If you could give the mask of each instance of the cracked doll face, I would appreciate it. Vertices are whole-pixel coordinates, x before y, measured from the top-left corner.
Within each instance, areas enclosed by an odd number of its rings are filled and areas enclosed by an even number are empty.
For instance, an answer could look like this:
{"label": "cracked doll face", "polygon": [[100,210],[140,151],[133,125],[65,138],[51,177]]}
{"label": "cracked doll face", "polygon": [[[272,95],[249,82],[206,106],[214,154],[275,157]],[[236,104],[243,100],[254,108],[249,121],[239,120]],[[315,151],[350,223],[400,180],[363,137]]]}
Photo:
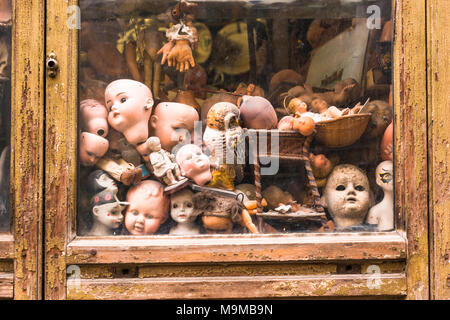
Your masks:
{"label": "cracked doll face", "polygon": [[352,165],[340,165],[335,168],[329,177],[324,192],[324,197],[329,211],[336,223],[338,227],[358,224],[362,222],[370,206],[370,190],[368,178],[360,169]]}

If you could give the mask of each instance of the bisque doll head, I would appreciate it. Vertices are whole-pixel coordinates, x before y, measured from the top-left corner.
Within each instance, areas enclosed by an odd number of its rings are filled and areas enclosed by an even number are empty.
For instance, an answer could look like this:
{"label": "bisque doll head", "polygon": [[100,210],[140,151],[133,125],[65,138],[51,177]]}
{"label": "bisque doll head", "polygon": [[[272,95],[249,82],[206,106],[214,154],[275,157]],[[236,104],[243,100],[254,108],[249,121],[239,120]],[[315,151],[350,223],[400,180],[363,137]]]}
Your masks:
{"label": "bisque doll head", "polygon": [[132,186],[129,190],[127,194],[126,200],[129,204],[125,213],[125,226],[129,233],[133,235],[150,235],[155,233],[163,223],[167,220],[168,216],[170,201],[168,197],[164,193],[164,188],[162,184],[158,182],[150,180],[145,180],[136,185]]}
{"label": "bisque doll head", "polygon": [[91,199],[91,210],[94,222],[90,232],[92,236],[93,235],[106,235],[111,234],[113,229],[117,229],[123,221],[123,216],[122,212],[125,207],[127,203],[118,201],[115,196],[115,193],[107,190],[101,192],[94,195]]}
{"label": "bisque doll head", "polygon": [[204,185],[212,179],[212,175],[210,169],[210,161],[208,157],[202,152],[201,148],[196,145],[192,144],[188,144],[181,147],[178,151],[176,155],[176,161],[180,167],[184,172],[184,176],[193,180],[196,184],[200,185]]}
{"label": "bisque doll head", "polygon": [[337,229],[362,224],[371,204],[369,180],[364,172],[356,166],[345,164],[336,166],[328,178],[323,195],[323,200],[326,205],[331,216],[336,224]]}
{"label": "bisque doll head", "polygon": [[172,102],[162,102],[157,105],[153,115],[151,116],[150,123],[152,130],[152,135],[158,137],[161,143],[161,147],[166,150],[171,152],[173,148],[183,141],[191,142],[194,136],[194,123],[199,120],[199,114],[193,107],[185,104]]}
{"label": "bisque doll head", "polygon": [[105,100],[108,113],[108,121],[112,128],[122,133],[130,144],[137,145],[146,141],[149,135],[148,130],[148,123],[154,102],[152,94],[149,88],[145,85],[137,81],[128,79],[122,79],[111,82],[105,90]]}
{"label": "bisque doll head", "polygon": [[179,223],[191,223],[198,217],[194,208],[193,197],[193,192],[186,188],[182,190],[171,195],[170,214],[173,220]]}
{"label": "bisque doll head", "polygon": [[103,157],[108,150],[109,144],[108,140],[98,135],[86,132],[82,132],[80,137],[79,156],[80,162],[82,165],[87,167],[92,166],[102,157]]}
{"label": "bisque doll head", "polygon": [[384,191],[388,191],[392,192],[394,187],[393,163],[393,162],[389,160],[388,160],[379,164],[376,169],[376,181],[377,185],[381,187]]}
{"label": "bisque doll head", "polygon": [[81,128],[83,132],[87,132],[98,135],[102,137],[107,137],[109,131],[109,127],[107,119],[108,115],[108,112],[105,106],[100,103],[99,101],[91,99],[88,99],[81,101],[80,106],[81,124]]}

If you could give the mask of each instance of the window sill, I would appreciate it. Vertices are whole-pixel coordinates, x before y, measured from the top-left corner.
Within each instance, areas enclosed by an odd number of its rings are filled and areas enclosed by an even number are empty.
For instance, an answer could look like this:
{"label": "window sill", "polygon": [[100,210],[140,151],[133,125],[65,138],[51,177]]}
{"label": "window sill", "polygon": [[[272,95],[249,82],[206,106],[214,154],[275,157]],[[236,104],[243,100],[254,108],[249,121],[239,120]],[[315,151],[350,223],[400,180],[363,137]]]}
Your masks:
{"label": "window sill", "polygon": [[68,244],[67,251],[67,264],[108,264],[141,263],[214,263],[237,262],[293,262],[365,260],[406,260],[406,239],[400,232],[384,232],[382,233],[339,233],[334,234],[326,233],[303,234],[241,235],[203,235],[186,237],[182,236],[152,236],[136,237],[132,236],[110,237],[78,237]]}

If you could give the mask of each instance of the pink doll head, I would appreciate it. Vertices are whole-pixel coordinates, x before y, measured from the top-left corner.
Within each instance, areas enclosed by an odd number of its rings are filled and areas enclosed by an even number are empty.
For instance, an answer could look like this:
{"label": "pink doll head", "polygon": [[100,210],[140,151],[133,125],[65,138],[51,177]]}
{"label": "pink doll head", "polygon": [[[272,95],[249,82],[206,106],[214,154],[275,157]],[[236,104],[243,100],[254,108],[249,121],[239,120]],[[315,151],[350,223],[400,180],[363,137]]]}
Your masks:
{"label": "pink doll head", "polygon": [[179,149],[176,155],[176,161],[180,167],[184,172],[184,176],[189,178],[193,180],[196,184],[200,185],[204,185],[212,179],[212,175],[210,169],[210,161],[208,157],[202,152],[201,148],[193,144],[187,144]]}
{"label": "pink doll head", "polygon": [[106,107],[96,100],[90,99],[81,101],[80,105],[81,125],[81,129],[83,132],[87,132],[98,135],[104,137],[108,136],[109,126],[107,121],[108,113]]}
{"label": "pink doll head", "polygon": [[154,234],[167,219],[170,205],[170,200],[168,196],[164,194],[164,188],[161,183],[151,180],[145,180],[136,185],[132,186],[128,191],[126,201],[130,203],[125,213],[125,226],[129,233],[133,235],[149,235]]}
{"label": "pink doll head", "polygon": [[100,158],[104,156],[107,151],[109,146],[109,142],[104,138],[95,134],[90,133],[86,132],[82,132],[80,137],[79,156],[80,161],[82,165],[87,167],[95,165],[95,164]]}
{"label": "pink doll head", "polygon": [[150,124],[152,128],[152,135],[156,136],[160,139],[162,148],[170,152],[176,145],[185,140],[192,141],[194,132],[194,123],[199,120],[199,114],[193,107],[185,104],[170,102],[164,102],[157,105],[154,113],[151,117]]}
{"label": "pink doll head", "polygon": [[150,89],[145,85],[137,81],[126,79],[122,79],[111,82],[107,87],[105,91],[105,99],[108,112],[108,121],[112,128],[122,133],[130,144],[135,145],[145,142],[148,137],[148,122],[151,114],[154,101]]}

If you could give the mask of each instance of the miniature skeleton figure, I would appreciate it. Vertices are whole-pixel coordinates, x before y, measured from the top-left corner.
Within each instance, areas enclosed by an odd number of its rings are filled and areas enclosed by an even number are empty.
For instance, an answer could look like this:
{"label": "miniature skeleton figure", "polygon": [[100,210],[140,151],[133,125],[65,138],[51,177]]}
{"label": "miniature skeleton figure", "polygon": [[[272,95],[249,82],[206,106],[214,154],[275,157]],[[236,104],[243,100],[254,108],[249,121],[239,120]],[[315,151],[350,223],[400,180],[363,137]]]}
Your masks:
{"label": "miniature skeleton figure", "polygon": [[376,171],[376,181],[378,185],[382,188],[384,192],[384,196],[382,201],[370,209],[367,219],[367,223],[373,225],[377,225],[377,231],[388,231],[394,229],[394,208],[393,189],[394,185],[393,166],[393,162],[389,160],[381,163],[377,166]]}
{"label": "miniature skeleton figure", "polygon": [[177,183],[185,178],[181,176],[181,172],[179,167],[174,161],[175,157],[167,151],[161,148],[161,144],[158,137],[150,137],[147,141],[148,148],[152,151],[149,157],[151,165],[152,165],[153,173],[157,178],[162,180],[166,184],[169,186]]}
{"label": "miniature skeleton figure", "polygon": [[200,227],[196,224],[194,222],[197,217],[197,213],[194,209],[193,196],[193,192],[188,189],[184,189],[180,191],[171,195],[171,199],[170,214],[173,220],[179,224],[171,228],[169,233],[175,235],[198,234],[200,233]]}
{"label": "miniature skeleton figure", "polygon": [[336,225],[336,229],[341,229],[362,224],[366,216],[371,204],[370,188],[368,179],[365,173],[357,167],[349,164],[337,165],[328,177],[322,198],[322,203],[327,207],[330,214]]}
{"label": "miniature skeleton figure", "polygon": [[209,150],[211,154],[211,162],[218,168],[212,171],[213,178],[210,186],[232,190],[234,189],[234,180],[240,181],[243,175],[243,167],[239,163],[244,163],[245,157],[245,141],[243,129],[240,125],[239,117],[240,113],[238,107],[232,103],[224,102],[220,102],[212,106],[208,112],[206,125],[207,126],[203,135],[203,141],[205,145]]}
{"label": "miniature skeleton figure", "polygon": [[170,203],[168,196],[164,194],[164,189],[162,184],[156,181],[150,180],[145,180],[136,185],[132,186],[128,191],[126,199],[129,204],[125,213],[125,226],[128,232],[133,235],[150,235],[155,233],[168,218],[169,207]]}

